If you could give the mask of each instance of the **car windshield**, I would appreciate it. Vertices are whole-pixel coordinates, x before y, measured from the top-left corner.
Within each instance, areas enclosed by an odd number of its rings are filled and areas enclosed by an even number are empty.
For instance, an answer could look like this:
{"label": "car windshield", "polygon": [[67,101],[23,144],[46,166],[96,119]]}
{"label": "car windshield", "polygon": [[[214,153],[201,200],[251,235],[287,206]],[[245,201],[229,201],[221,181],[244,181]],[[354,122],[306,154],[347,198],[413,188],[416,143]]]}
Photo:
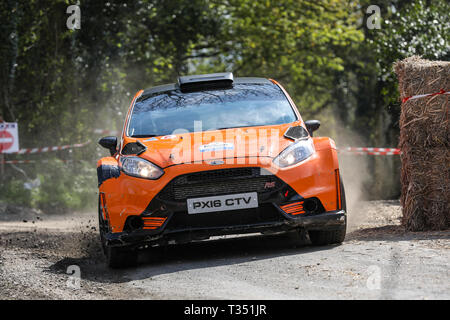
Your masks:
{"label": "car windshield", "polygon": [[232,89],[213,90],[185,93],[178,90],[173,90],[159,93],[141,98],[134,105],[128,129],[128,135],[138,137],[168,135],[178,132],[189,132],[213,130],[229,128],[257,126],[274,125],[295,122],[297,118],[287,98],[277,85],[269,84],[235,84]]}

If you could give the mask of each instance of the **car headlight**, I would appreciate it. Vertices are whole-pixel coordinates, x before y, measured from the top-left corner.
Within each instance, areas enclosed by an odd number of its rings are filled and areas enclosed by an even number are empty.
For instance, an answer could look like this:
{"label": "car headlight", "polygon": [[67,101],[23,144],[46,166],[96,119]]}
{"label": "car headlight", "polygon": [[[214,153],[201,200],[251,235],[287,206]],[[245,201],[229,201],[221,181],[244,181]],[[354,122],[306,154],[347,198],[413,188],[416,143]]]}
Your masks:
{"label": "car headlight", "polygon": [[154,180],[159,178],[163,175],[164,171],[160,168],[154,164],[148,161],[138,157],[121,157],[122,170],[128,175],[141,178],[150,179]]}
{"label": "car headlight", "polygon": [[315,152],[314,145],[311,138],[306,140],[300,140],[292,144],[284,150],[273,160],[276,165],[283,168],[297,164],[297,163],[306,159],[310,157]]}

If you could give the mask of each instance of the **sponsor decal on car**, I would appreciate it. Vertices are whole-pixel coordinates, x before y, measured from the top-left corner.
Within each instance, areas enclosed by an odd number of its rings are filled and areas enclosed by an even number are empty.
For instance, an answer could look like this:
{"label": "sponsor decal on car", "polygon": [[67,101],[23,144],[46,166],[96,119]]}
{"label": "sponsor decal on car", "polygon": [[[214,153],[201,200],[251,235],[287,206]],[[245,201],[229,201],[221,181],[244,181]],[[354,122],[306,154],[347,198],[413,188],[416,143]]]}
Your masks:
{"label": "sponsor decal on car", "polygon": [[174,139],[177,137],[174,135],[166,135],[168,136],[164,136],[159,139],[162,140]]}
{"label": "sponsor decal on car", "polygon": [[264,189],[273,188],[277,185],[276,184],[274,180],[273,182],[266,182],[264,188]]}
{"label": "sponsor decal on car", "polygon": [[205,145],[201,145],[199,148],[199,151],[202,152],[223,151],[224,150],[234,150],[234,144],[232,143],[213,142]]}

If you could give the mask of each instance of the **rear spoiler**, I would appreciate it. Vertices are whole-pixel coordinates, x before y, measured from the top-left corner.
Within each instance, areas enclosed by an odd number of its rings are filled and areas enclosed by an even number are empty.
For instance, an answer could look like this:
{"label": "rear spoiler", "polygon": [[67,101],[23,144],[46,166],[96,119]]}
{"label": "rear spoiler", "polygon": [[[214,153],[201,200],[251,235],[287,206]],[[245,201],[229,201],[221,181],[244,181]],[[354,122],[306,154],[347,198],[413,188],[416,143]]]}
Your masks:
{"label": "rear spoiler", "polygon": [[189,92],[205,90],[224,89],[231,89],[233,86],[233,82],[234,80],[233,75],[230,71],[225,73],[219,73],[199,75],[186,76],[182,76],[178,78],[178,84],[182,92]]}

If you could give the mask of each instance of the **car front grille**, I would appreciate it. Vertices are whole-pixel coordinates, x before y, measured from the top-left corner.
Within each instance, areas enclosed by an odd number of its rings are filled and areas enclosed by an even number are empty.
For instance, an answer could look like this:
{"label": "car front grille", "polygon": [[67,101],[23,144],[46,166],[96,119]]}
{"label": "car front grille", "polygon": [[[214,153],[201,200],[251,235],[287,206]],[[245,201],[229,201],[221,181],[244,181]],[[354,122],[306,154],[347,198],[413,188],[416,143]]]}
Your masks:
{"label": "car front grille", "polygon": [[245,167],[241,168],[223,169],[198,172],[182,175],[175,178],[160,192],[159,197],[164,200],[183,201],[189,198],[228,194],[255,192],[262,194],[280,189],[285,184],[274,175],[270,174],[263,169],[256,167]]}
{"label": "car front grille", "polygon": [[273,205],[266,203],[257,208],[243,209],[239,210],[227,211],[225,215],[223,212],[210,212],[206,214],[189,214],[186,212],[179,212],[173,215],[167,226],[167,230],[172,231],[187,229],[195,229],[199,228],[203,229],[216,228],[224,228],[228,227],[250,225],[283,221],[284,219],[281,214],[277,211]]}

